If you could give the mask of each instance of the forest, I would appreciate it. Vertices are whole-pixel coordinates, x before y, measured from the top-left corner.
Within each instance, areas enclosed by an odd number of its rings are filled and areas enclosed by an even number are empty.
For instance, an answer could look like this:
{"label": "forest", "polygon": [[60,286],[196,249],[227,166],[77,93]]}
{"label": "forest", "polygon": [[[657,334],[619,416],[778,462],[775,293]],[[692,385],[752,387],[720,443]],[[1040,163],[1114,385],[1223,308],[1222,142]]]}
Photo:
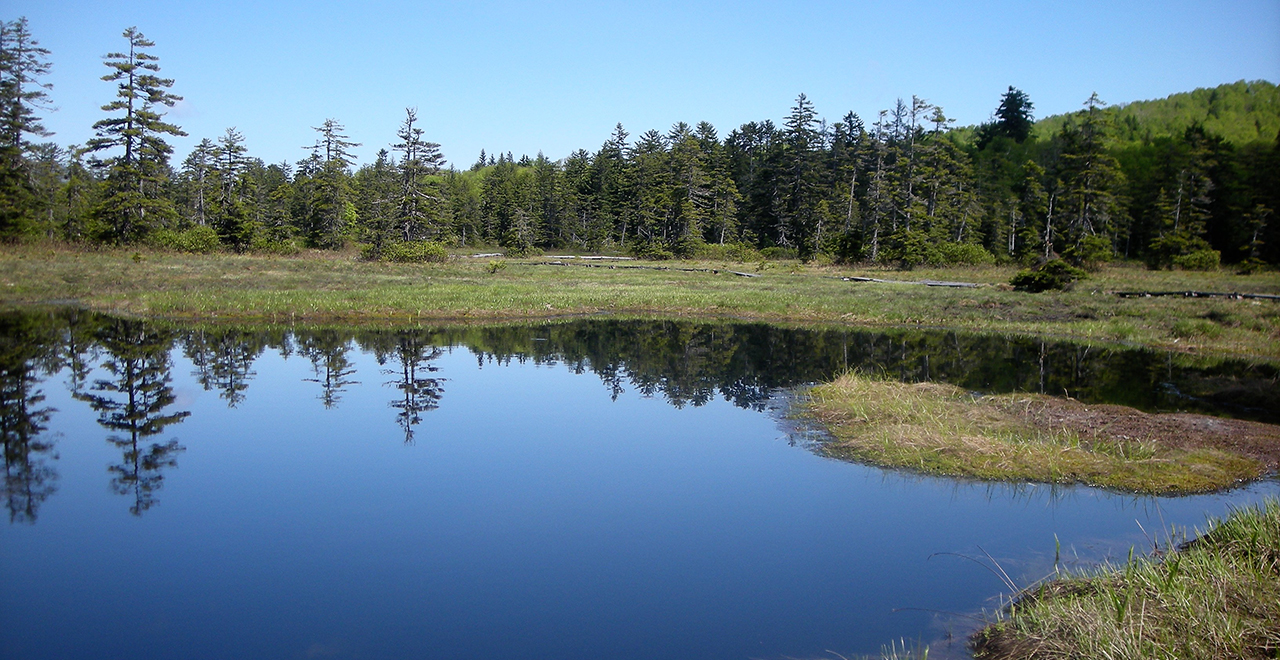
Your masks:
{"label": "forest", "polygon": [[368,259],[427,260],[444,258],[448,250],[498,246],[512,257],[544,250],[606,251],[650,258],[753,259],[775,257],[900,266],[1028,262],[1058,254],[1080,266],[1120,259],[1142,260],[1151,268],[1214,269],[1225,263],[1245,272],[1280,263],[1280,90],[1270,81],[1244,81],[1143,102],[1110,107],[1094,94],[1074,113],[1036,120],[1030,96],[1010,85],[987,123],[961,128],[937,105],[914,95],[866,119],[851,111],[830,122],[800,93],[779,125],[768,119],[745,123],[724,135],[706,121],[632,135],[620,124],[596,150],[580,149],[561,159],[483,151],[471,165],[449,165],[411,107],[372,163],[356,163],[353,143],[338,118],[317,121],[315,143],[298,162],[267,163],[249,153],[246,137],[234,128],[203,140],[179,163],[166,139],[187,135],[165,115],[181,97],[171,91],[176,81],[163,77],[155,46],[135,27],[123,31],[122,51],[105,54],[103,114],[85,145],[58,145],[40,121],[52,109],[51,56],[21,19],[0,22],[0,227],[4,241],[52,240],[77,244],[140,244],[192,252],[225,251],[289,254],[304,249],[358,249]]}

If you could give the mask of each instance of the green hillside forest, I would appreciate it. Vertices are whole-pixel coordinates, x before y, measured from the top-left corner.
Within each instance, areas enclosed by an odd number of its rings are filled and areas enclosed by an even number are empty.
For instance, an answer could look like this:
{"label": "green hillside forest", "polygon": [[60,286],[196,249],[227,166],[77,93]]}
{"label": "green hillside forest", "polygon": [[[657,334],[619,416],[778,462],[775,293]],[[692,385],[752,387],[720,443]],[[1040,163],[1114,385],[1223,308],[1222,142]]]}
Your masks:
{"label": "green hillside forest", "polygon": [[1213,269],[1224,263],[1248,271],[1280,263],[1280,93],[1271,81],[1245,81],[1112,107],[1094,94],[1075,113],[1036,120],[1033,100],[1012,85],[994,104],[991,121],[958,129],[940,106],[913,95],[867,118],[851,112],[824,117],[802,93],[779,122],[763,118],[723,132],[705,121],[631,134],[621,124],[597,146],[560,158],[482,152],[472,163],[450,164],[410,107],[399,126],[387,126],[384,145],[373,162],[357,163],[340,119],[316,117],[316,145],[298,162],[267,163],[248,152],[245,136],[233,128],[204,139],[179,163],[166,140],[186,134],[164,114],[179,99],[162,73],[160,49],[135,28],[124,30],[120,52],[104,56],[103,112],[85,145],[50,143],[40,121],[57,100],[45,81],[53,58],[21,18],[2,22],[0,33],[0,234],[6,241],[49,240],[77,243],[145,244],[191,251],[286,252],[357,247],[369,258],[430,258],[448,249],[498,245],[510,255],[552,250],[600,250],[654,257],[775,255],[900,265],[1029,261],[1058,254],[1079,265],[1121,258],[1143,260],[1152,268]]}

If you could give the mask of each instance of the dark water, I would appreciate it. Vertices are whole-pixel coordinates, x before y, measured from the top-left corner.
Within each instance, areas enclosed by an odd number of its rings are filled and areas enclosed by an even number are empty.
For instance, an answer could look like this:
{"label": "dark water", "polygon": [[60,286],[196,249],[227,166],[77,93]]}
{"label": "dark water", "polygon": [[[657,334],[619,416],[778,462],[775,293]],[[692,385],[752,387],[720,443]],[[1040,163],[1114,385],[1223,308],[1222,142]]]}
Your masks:
{"label": "dark water", "polygon": [[1275,480],[1214,496],[1150,499],[1081,488],[976,484],[886,471],[820,458],[781,419],[782,389],[827,378],[849,367],[884,370],[904,379],[941,379],[980,391],[1031,390],[1158,409],[1191,409],[1263,419],[1275,414],[1276,374],[1272,367],[944,333],[813,331],[752,325],[587,321],[538,326],[428,330],[264,329],[162,325],[63,311],[0,315],[0,398],[9,524],[0,527],[0,658],[815,658],[872,654],[899,638],[930,643],[932,658],[959,651],[972,616],[999,605],[1002,582],[976,562],[944,553],[994,559],[1022,585],[1052,572],[1056,538],[1069,565],[1145,550],[1161,528],[1202,526],[1206,517],[1280,492]]}

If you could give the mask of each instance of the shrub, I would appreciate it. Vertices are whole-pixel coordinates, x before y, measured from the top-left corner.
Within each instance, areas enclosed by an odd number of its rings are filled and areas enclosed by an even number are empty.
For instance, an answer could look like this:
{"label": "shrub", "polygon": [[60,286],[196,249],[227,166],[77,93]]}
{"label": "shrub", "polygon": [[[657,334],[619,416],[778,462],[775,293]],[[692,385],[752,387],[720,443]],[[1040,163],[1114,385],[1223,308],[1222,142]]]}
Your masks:
{"label": "shrub", "polygon": [[854,263],[861,258],[863,250],[863,233],[858,230],[853,230],[837,234],[828,240],[827,250],[837,263],[848,264]]}
{"label": "shrub", "polygon": [[505,256],[516,258],[533,257],[543,254],[542,250],[531,245],[504,245]]}
{"label": "shrub", "polygon": [[807,263],[821,267],[831,266],[835,264],[835,259],[831,254],[824,252],[816,252],[807,259]]}
{"label": "shrub", "polygon": [[632,251],[633,255],[640,259],[657,260],[667,260],[675,258],[675,254],[665,248],[659,241],[651,241],[645,243],[637,244]]}
{"label": "shrub", "polygon": [[1217,270],[1220,265],[1220,251],[1209,249],[1201,249],[1182,255],[1173,258],[1173,265],[1184,270],[1203,271],[1208,271]]}
{"label": "shrub", "polygon": [[676,241],[671,247],[671,250],[676,257],[683,258],[688,258],[693,257],[701,253],[706,246],[705,242],[701,237],[693,236],[686,236]]}
{"label": "shrub", "polygon": [[438,263],[446,261],[449,255],[445,247],[439,243],[432,241],[409,241],[389,245],[383,248],[381,259],[385,261],[404,263]]}
{"label": "shrub", "polygon": [[216,251],[221,247],[217,232],[213,228],[206,226],[195,226],[183,231],[167,229],[156,230],[149,235],[148,241],[153,247],[181,252],[206,254]]}
{"label": "shrub", "polygon": [[1114,255],[1110,241],[1106,237],[1095,235],[1086,236],[1076,245],[1069,247],[1063,251],[1062,258],[1071,265],[1090,270],[1097,270],[1102,264],[1111,260]]}
{"label": "shrub", "polygon": [[1036,268],[1021,271],[1014,276],[1009,283],[1018,289],[1034,293],[1050,290],[1060,290],[1077,280],[1086,278],[1088,273],[1072,266],[1060,259],[1054,259],[1045,262]]}
{"label": "shrub", "polygon": [[899,231],[888,238],[885,248],[880,252],[880,260],[885,263],[895,263],[904,270],[908,270],[925,263],[931,248],[928,242],[928,238],[922,231]]}
{"label": "shrub", "polygon": [[491,274],[495,274],[500,271],[505,269],[508,263],[504,260],[491,260],[487,263],[486,270]]}
{"label": "shrub", "polygon": [[723,244],[702,244],[694,256],[701,259],[743,262],[762,260],[762,256],[760,252],[746,243],[735,242]]}
{"label": "shrub", "polygon": [[932,246],[929,250],[926,259],[927,263],[934,266],[967,265],[984,265],[994,263],[995,257],[979,244],[946,242]]}

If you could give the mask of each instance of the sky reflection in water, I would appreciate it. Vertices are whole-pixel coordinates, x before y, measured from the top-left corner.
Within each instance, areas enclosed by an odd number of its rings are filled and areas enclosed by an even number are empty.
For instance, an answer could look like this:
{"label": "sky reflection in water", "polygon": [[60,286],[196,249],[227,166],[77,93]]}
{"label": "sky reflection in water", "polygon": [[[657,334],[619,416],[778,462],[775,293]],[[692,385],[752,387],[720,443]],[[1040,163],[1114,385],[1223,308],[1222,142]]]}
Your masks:
{"label": "sky reflection in water", "polygon": [[[1095,399],[1113,391],[1154,408],[1184,400],[1195,387],[1202,402],[1234,387],[1256,393],[1272,372],[1245,364],[1184,365],[1154,354],[1109,354],[1015,340],[984,340],[941,333],[818,333],[753,326],[584,321],[552,326],[405,332],[192,330],[61,313],[36,319],[6,317],[6,383],[26,381],[25,407],[6,403],[6,469],[11,521],[0,535],[0,656],[8,658],[404,658],[689,658],[804,658],[873,653],[893,639],[922,639],[944,653],[947,632],[962,636],[969,623],[926,610],[975,614],[1002,590],[999,580],[980,565],[945,553],[991,554],[1022,584],[1052,571],[1055,534],[1069,563],[1124,557],[1131,545],[1150,547],[1142,531],[1203,524],[1205,517],[1280,491],[1273,480],[1218,496],[1139,498],[1087,489],[988,485],[912,476],[819,458],[779,427],[776,388],[828,377],[854,360],[919,380],[927,374],[979,390],[1032,389],[1043,381]],[[27,335],[53,338],[35,351],[9,345]],[[130,388],[154,409],[128,408]]]}

